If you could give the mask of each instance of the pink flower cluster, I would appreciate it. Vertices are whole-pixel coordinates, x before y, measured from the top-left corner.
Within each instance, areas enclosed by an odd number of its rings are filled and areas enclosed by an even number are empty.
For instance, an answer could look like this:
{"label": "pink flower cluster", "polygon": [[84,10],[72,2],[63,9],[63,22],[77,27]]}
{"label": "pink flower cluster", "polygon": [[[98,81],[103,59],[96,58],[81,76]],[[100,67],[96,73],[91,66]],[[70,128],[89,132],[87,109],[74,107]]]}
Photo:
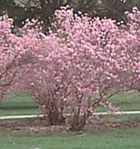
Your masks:
{"label": "pink flower cluster", "polygon": [[16,36],[16,35],[12,33],[13,21],[6,16],[4,16],[0,21],[0,94],[1,96],[5,95],[8,90],[17,82],[18,74],[20,73],[21,69],[25,64],[29,64],[29,59],[33,59],[33,56],[37,48],[38,42],[37,35],[36,35],[31,32],[25,33],[21,35],[23,36]]}

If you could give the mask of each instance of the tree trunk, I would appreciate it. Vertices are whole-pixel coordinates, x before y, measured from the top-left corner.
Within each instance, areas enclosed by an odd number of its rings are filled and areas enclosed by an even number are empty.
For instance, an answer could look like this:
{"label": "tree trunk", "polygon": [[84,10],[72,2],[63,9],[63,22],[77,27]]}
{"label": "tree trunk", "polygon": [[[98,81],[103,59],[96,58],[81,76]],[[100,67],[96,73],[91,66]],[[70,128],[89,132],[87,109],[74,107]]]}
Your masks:
{"label": "tree trunk", "polygon": [[65,123],[65,117],[63,116],[63,112],[58,110],[58,108],[54,105],[56,104],[50,104],[52,105],[47,106],[49,105],[43,105],[41,110],[44,115],[45,119],[48,121],[49,125],[60,125]]}
{"label": "tree trunk", "polygon": [[87,113],[85,113],[82,115],[81,115],[77,113],[75,114],[73,115],[75,116],[73,116],[70,128],[71,131],[79,131],[83,129],[86,124],[86,121],[88,117]]}

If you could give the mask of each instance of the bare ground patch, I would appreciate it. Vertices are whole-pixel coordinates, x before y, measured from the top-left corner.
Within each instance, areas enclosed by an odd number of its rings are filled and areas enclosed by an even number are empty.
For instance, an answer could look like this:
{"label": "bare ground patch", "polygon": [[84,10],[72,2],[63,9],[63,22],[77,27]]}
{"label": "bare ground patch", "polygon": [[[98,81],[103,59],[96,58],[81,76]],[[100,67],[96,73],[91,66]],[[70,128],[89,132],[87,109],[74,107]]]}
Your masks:
{"label": "bare ground patch", "polygon": [[[41,119],[37,118],[39,119],[35,119],[13,120],[6,120],[0,121],[0,132],[5,133],[19,134],[28,135],[38,135],[55,134],[66,134],[71,133],[68,129],[68,127],[64,125],[55,126],[51,126],[47,125],[45,120],[43,119]],[[119,129],[128,128],[140,128],[140,122],[139,120],[122,122],[114,122],[106,120],[102,120],[98,121],[99,120],[93,120],[92,122],[88,122],[84,129],[81,131],[80,132],[80,133],[87,132],[93,133],[96,131],[100,132],[101,131],[108,131],[112,129],[116,129],[121,128]]]}

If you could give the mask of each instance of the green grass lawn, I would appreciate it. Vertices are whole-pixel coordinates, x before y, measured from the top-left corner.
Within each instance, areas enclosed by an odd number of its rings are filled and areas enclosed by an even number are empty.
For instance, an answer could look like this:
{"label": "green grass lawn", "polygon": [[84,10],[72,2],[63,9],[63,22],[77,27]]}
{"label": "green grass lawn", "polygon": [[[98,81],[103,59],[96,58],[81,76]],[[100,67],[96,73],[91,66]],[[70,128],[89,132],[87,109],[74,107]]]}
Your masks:
{"label": "green grass lawn", "polygon": [[140,149],[140,128],[131,129],[117,129],[108,131],[100,132],[96,132],[93,134],[69,135],[63,136],[50,135],[52,136],[21,136],[1,134],[0,137],[0,148],[3,149],[51,149]]}
{"label": "green grass lawn", "polygon": [[[14,115],[31,114],[37,114],[39,112],[38,109],[37,105],[35,104],[30,96],[26,94],[22,94],[18,95],[14,95],[12,96],[4,102],[0,103],[0,116],[7,115]],[[128,93],[115,95],[109,100],[119,106],[122,111],[132,111],[136,110],[140,111],[140,93],[134,92],[130,92]],[[99,108],[98,111],[105,111],[105,109],[101,108]]]}
{"label": "green grass lawn", "polygon": [[[96,132],[92,133],[77,135],[55,136],[57,135],[43,136],[35,135],[33,136],[25,134],[12,134],[12,132],[10,132],[0,131],[0,149],[55,149],[140,149],[140,128],[132,128],[130,129],[122,129],[104,130],[103,132],[99,131],[94,131]],[[10,97],[11,98],[2,103],[0,103],[0,116],[7,115],[11,115],[32,114],[36,114],[39,112],[37,106],[32,100],[31,96],[24,94],[20,95],[18,95]],[[133,93],[122,94],[114,96],[111,100],[116,104],[120,106],[122,111],[123,110],[140,110],[140,94],[132,92]],[[119,116],[114,118],[115,121],[126,121],[135,119],[140,120],[140,115],[134,115],[130,116]],[[112,117],[108,117],[111,118],[112,120]]]}
{"label": "green grass lawn", "polygon": [[37,105],[34,103],[31,96],[26,94],[22,94],[18,95],[13,95],[10,97],[5,101],[1,103],[0,104],[0,116],[12,115],[16,115],[31,114],[35,114],[39,113]]}
{"label": "green grass lawn", "polygon": [[110,100],[111,101],[116,104],[119,105],[122,110],[127,111],[125,110],[130,111],[140,111],[140,91],[139,93],[134,91],[132,91],[130,92],[124,93],[113,96]]}
{"label": "green grass lawn", "polygon": [[[134,91],[132,91],[130,92],[117,94],[111,97],[109,100],[117,106],[121,108],[119,109],[122,111],[140,111],[140,91],[139,93]],[[107,111],[107,110],[101,107],[100,106],[97,110],[98,112],[101,111]]]}

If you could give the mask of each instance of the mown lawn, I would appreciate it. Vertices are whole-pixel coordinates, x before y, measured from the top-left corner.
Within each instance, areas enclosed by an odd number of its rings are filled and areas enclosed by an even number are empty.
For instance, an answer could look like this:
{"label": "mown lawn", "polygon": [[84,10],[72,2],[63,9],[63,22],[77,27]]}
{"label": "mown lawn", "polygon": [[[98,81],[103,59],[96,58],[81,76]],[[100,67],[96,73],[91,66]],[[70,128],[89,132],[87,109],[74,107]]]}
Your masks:
{"label": "mown lawn", "polygon": [[[30,96],[26,94],[21,94],[19,95],[14,95],[10,97],[4,102],[0,103],[0,116],[9,115],[14,115],[31,114],[35,114],[39,113],[37,105],[35,104]],[[132,91],[134,92],[130,92],[123,94],[119,94],[114,96],[109,100],[119,106],[122,111],[140,111],[140,93],[136,92]],[[98,111],[106,111],[106,109],[100,108],[99,107]]]}
{"label": "mown lawn", "polygon": [[[140,111],[140,92],[132,91],[130,92],[117,94],[113,96],[109,99],[113,104],[119,107],[121,111]],[[103,111],[107,111],[106,109],[99,107],[97,110],[98,112]]]}
{"label": "mown lawn", "polygon": [[125,110],[131,111],[129,110],[134,111],[140,111],[140,92],[130,91],[131,92],[123,93],[119,94],[112,97],[110,100],[111,101],[116,104],[120,106],[121,110],[127,111]]}
{"label": "mown lawn", "polygon": [[0,148],[3,149],[140,149],[140,128],[130,129],[118,129],[100,132],[96,132],[92,134],[71,135],[61,136],[51,135],[53,136],[19,136],[3,134],[0,135]]}
{"label": "mown lawn", "polygon": [[[93,133],[84,134],[78,135],[71,135],[59,136],[53,135],[47,136],[39,136],[38,134],[33,136],[25,134],[13,134],[0,131],[0,149],[55,149],[140,149],[140,128],[132,128],[130,129],[117,129],[100,131],[96,131]],[[7,115],[11,115],[32,114],[36,114],[39,112],[36,104],[33,103],[31,96],[24,94],[16,96],[14,96],[10,97],[9,99],[2,103],[0,103],[0,116]],[[113,102],[121,107],[121,110],[140,110],[140,93],[131,92],[131,93],[117,95],[113,97],[110,100],[114,101]],[[140,120],[140,115],[136,115],[128,116],[124,116],[112,117],[108,116],[107,119],[112,119],[116,121],[117,121]]]}
{"label": "mown lawn", "polygon": [[9,97],[5,102],[4,100],[1,104],[0,102],[0,116],[13,115],[18,115],[31,114],[35,114],[39,113],[37,105],[34,103],[30,95],[25,94],[22,94],[18,95],[11,95],[11,97]]}

